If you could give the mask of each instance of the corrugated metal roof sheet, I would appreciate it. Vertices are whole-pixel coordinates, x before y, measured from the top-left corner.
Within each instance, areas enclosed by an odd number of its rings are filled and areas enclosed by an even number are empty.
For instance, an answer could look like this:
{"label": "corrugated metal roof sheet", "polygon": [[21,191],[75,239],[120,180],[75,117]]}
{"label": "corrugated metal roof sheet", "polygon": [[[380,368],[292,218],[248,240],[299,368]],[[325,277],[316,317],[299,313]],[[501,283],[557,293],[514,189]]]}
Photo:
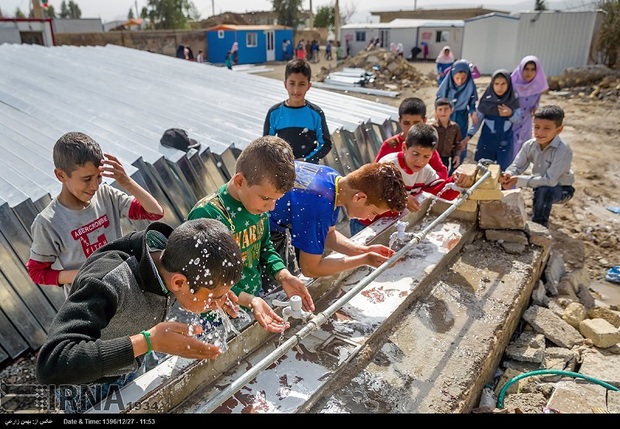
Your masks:
{"label": "corrugated metal roof sheet", "polygon": [[352,29],[363,28],[367,29],[374,28],[406,28],[429,27],[464,27],[464,20],[445,20],[423,19],[412,19],[398,18],[386,23],[363,23],[347,24],[340,27],[343,29]]}
{"label": "corrugated metal roof sheet", "polygon": [[[52,148],[58,138],[68,131],[81,131],[93,137],[105,152],[115,155],[121,160],[128,174],[155,196],[166,211],[165,221],[175,226],[181,222],[196,201],[225,182],[234,170],[235,157],[249,142],[262,135],[265,114],[272,105],[285,99],[287,95],[281,81],[251,74],[232,73],[226,68],[185,61],[176,58],[112,45],[91,47],[2,44],[0,50],[0,220],[0,362],[7,358],[14,358],[25,350],[38,348],[45,337],[51,318],[65,299],[60,288],[41,287],[31,282],[25,269],[31,243],[30,228],[33,219],[61,189],[53,173]],[[324,161],[344,174],[373,159],[378,147],[396,128],[397,108],[315,88],[308,95],[308,99],[324,109],[335,147]],[[200,150],[187,153],[160,145],[160,138],[167,128],[181,128],[201,144]],[[140,226],[127,223],[126,229]]]}

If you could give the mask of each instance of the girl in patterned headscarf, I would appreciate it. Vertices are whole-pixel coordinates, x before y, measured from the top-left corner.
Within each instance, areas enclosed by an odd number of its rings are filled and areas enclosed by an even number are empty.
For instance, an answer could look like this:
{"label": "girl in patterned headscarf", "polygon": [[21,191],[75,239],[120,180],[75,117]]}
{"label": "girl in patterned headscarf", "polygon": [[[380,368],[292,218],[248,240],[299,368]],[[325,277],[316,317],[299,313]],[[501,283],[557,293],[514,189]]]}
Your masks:
{"label": "girl in patterned headscarf", "polygon": [[511,74],[511,78],[513,87],[519,98],[521,116],[520,120],[513,125],[513,131],[514,155],[515,157],[524,142],[532,138],[532,118],[539,104],[542,93],[548,90],[549,86],[540,61],[536,56],[528,55],[523,58],[520,63]]}
{"label": "girl in patterned headscarf", "polygon": [[488,159],[497,162],[503,172],[513,160],[513,136],[512,125],[520,120],[519,100],[513,88],[509,70],[500,69],[494,72],[490,83],[481,98],[478,107],[478,116],[479,122],[471,127],[467,133],[467,141],[471,138],[482,125],[481,134],[475,151],[475,160]]}

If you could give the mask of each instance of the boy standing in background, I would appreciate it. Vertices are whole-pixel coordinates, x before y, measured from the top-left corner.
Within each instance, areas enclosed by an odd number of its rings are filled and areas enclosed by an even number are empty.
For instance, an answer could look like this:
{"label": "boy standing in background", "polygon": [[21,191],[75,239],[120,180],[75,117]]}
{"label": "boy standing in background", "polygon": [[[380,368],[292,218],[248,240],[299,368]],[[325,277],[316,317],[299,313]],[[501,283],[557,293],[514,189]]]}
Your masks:
{"label": "boy standing in background", "polygon": [[453,111],[452,102],[447,98],[442,97],[435,100],[435,122],[432,124],[437,132],[438,136],[438,140],[436,150],[440,157],[442,162],[447,169],[450,175],[457,169],[461,162],[461,147],[460,145],[462,138],[459,125],[455,122],[451,121],[450,117]]}
{"label": "boy standing in background", "polygon": [[[373,162],[377,162],[387,154],[402,152],[404,149],[405,138],[410,128],[417,124],[426,123],[427,119],[426,114],[427,110],[426,105],[422,99],[415,97],[410,97],[405,99],[400,103],[398,111],[401,132],[385,140],[379,150]],[[430,164],[442,179],[448,178],[448,171],[437,152],[433,151]],[[358,233],[372,223],[373,219],[350,219],[349,223],[350,235],[352,236]]]}
{"label": "boy standing in background", "polygon": [[[98,143],[87,135],[79,132],[69,132],[60,137],[53,147],[54,172],[62,187],[59,195],[53,199],[47,207],[37,215],[31,227],[33,240],[30,251],[30,258],[26,265],[29,275],[34,282],[43,285],[64,286],[66,296],[80,266],[98,248],[121,237],[121,218],[152,221],[161,219],[164,213],[163,208],[147,191],[126,174],[119,160],[112,155],[103,153]],[[110,177],[128,191],[129,195],[109,185],[102,183],[102,177]]]}
{"label": "boy standing in background", "polygon": [[305,95],[311,87],[311,68],[307,61],[300,59],[293,59],[286,64],[284,86],[288,93],[288,99],[271,107],[266,116],[264,124],[263,135],[274,135],[283,139],[291,145],[295,159],[317,164],[328,154],[332,147],[332,142],[324,114],[321,108],[305,99]]}

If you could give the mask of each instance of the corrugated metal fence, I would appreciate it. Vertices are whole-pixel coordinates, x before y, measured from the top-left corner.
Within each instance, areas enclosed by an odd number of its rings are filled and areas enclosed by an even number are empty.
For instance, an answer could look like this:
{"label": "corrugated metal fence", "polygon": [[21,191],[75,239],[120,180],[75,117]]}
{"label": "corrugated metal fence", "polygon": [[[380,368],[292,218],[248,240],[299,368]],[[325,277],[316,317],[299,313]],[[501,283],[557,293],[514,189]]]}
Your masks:
{"label": "corrugated metal fence", "polygon": [[[281,81],[117,46],[94,47],[18,45],[2,44],[0,51],[0,363],[40,347],[55,314],[65,299],[61,289],[33,284],[25,269],[31,242],[30,227],[34,218],[60,191],[60,184],[53,174],[52,147],[60,136],[69,131],[81,131],[93,137],[107,152],[119,157],[129,175],[153,194],[165,209],[165,221],[174,226],[180,224],[195,202],[227,181],[233,172],[236,157],[245,146],[260,135],[267,109],[287,96]],[[393,134],[397,127],[397,108],[319,89],[312,89],[307,98],[324,109],[335,146],[325,162],[344,174],[372,160],[382,141]],[[187,153],[162,146],[159,139],[167,128],[181,128],[201,144],[201,148]],[[124,231],[144,226],[126,223]]]}

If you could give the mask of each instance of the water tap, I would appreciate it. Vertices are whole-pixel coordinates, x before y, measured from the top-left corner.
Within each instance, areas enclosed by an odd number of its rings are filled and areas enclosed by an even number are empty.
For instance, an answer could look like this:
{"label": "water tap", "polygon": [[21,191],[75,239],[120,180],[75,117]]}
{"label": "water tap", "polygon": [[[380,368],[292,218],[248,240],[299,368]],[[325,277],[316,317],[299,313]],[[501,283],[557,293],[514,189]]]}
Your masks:
{"label": "water tap", "polygon": [[449,182],[451,183],[447,183],[444,187],[443,190],[454,190],[460,193],[462,193],[466,190],[453,182]]}
{"label": "water tap", "polygon": [[397,221],[396,226],[396,231],[390,235],[389,243],[389,247],[393,249],[395,244],[403,245],[407,243],[407,242],[411,240],[412,234],[405,231],[409,223],[404,221]]}
{"label": "water tap", "polygon": [[290,317],[301,319],[305,322],[306,320],[312,313],[302,310],[302,300],[300,296],[294,294],[289,301],[281,301],[274,299],[271,304],[274,306],[284,307],[282,312],[282,316],[285,323]]}

